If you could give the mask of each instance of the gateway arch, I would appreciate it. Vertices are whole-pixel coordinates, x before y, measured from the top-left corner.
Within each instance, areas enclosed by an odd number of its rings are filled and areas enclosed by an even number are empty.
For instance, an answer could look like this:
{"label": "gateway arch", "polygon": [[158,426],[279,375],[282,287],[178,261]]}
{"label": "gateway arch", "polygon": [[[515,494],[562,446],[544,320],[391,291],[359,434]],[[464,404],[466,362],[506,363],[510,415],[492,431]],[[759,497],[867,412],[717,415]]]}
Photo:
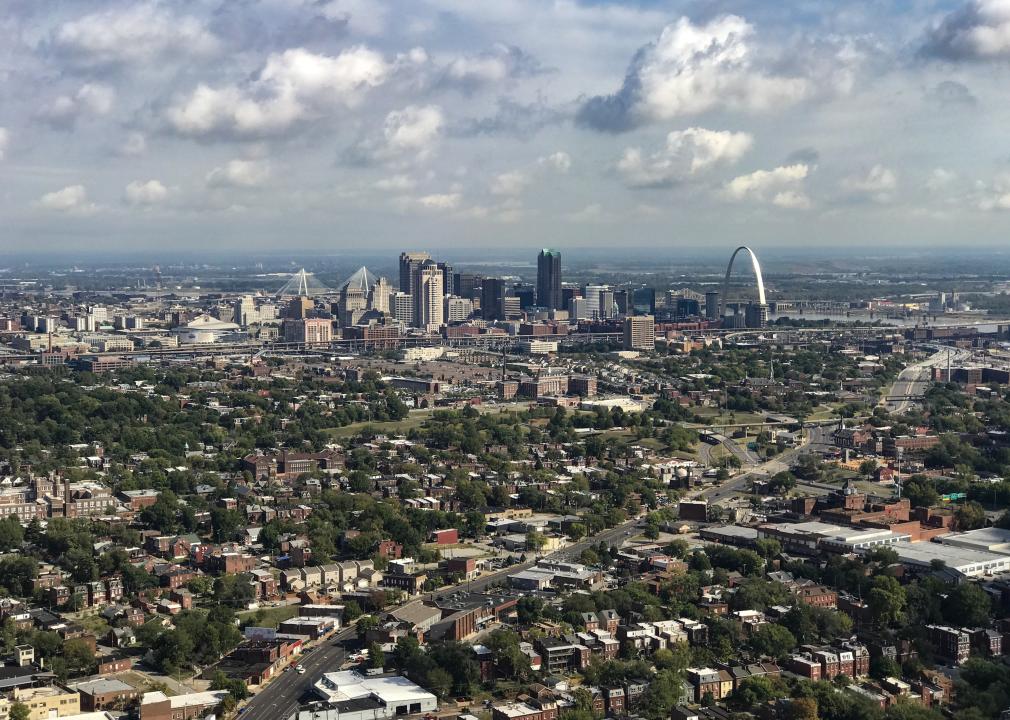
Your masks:
{"label": "gateway arch", "polygon": [[725,276],[720,304],[720,316],[725,318],[725,311],[730,280],[734,262],[736,257],[741,251],[745,251],[749,256],[756,280],[759,304],[763,306],[767,304],[762,274],[759,262],[753,250],[747,246],[739,246],[733,253],[730,259]]}

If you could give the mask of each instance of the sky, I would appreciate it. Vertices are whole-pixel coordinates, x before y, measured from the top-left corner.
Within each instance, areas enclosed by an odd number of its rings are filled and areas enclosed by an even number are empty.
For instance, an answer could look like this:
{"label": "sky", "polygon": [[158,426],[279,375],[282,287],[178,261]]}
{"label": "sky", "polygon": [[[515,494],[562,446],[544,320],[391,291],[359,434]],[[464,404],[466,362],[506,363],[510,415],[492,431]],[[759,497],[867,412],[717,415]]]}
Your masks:
{"label": "sky", "polygon": [[0,253],[251,251],[457,248],[468,251],[529,247],[655,248],[668,256],[682,249],[711,247],[898,248],[1005,246],[1010,213],[1010,0],[779,0],[636,1],[578,0],[51,0],[1,0],[0,5]]}

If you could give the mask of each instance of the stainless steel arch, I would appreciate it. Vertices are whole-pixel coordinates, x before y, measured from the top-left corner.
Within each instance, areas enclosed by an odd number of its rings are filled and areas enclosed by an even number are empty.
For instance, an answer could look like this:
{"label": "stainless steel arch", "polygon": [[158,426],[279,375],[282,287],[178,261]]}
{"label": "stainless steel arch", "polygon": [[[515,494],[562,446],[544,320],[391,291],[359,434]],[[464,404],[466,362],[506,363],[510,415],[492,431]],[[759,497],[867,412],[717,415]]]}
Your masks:
{"label": "stainless steel arch", "polygon": [[762,274],[759,262],[754,252],[747,246],[739,246],[733,253],[729,262],[726,273],[720,303],[720,316],[725,316],[725,309],[729,284],[734,261],[738,253],[745,251],[748,253],[756,279],[758,292],[759,304],[766,305],[766,297]]}

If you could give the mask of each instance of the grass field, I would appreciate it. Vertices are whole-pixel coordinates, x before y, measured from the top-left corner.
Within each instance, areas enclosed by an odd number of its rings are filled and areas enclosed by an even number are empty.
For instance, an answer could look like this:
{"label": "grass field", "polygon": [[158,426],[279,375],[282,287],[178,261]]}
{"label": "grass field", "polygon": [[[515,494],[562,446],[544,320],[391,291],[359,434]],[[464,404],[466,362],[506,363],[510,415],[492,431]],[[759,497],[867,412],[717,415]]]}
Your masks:
{"label": "grass field", "polygon": [[275,628],[282,622],[298,615],[298,605],[288,605],[283,606],[270,608],[262,608],[237,614],[240,620],[244,622],[249,622],[259,627],[264,627]]}

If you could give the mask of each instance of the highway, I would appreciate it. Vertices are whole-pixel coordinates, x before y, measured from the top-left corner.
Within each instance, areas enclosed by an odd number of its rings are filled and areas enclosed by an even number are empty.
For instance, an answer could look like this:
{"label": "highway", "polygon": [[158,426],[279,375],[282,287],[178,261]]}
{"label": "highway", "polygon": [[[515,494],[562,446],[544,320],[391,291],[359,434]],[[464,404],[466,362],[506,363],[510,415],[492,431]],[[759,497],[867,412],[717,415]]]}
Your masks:
{"label": "highway", "polygon": [[[311,699],[311,687],[323,673],[337,670],[348,656],[341,643],[357,636],[354,626],[348,626],[319,646],[306,652],[297,660],[307,670],[303,675],[291,670],[282,673],[269,682],[258,694],[251,698],[240,715],[241,720],[287,720],[301,704]],[[601,542],[612,543],[632,531],[641,518],[633,518],[625,523],[574,543],[542,557],[552,559],[575,557],[583,551]],[[468,583],[443,587],[433,596],[437,600],[447,599],[449,593],[456,590],[468,590],[472,592],[482,592],[491,586],[504,581],[508,575],[532,566],[538,558],[532,558],[527,561],[481,577]]]}
{"label": "highway", "polygon": [[[945,367],[948,361],[948,353],[952,367],[971,357],[971,352],[955,348],[943,348],[924,360],[905,367],[890,388],[881,404],[890,412],[901,414],[910,411],[918,401],[914,398],[920,398],[930,384],[931,367]],[[887,397],[893,398],[888,401]]]}

